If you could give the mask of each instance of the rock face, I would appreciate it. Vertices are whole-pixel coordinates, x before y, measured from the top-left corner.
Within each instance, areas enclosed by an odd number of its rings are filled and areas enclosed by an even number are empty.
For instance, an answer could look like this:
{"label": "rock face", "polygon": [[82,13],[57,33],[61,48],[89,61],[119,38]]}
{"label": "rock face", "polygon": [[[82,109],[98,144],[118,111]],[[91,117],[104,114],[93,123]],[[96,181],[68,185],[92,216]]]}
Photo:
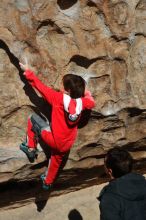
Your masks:
{"label": "rock face", "polygon": [[[28,193],[28,197],[13,190],[17,185],[20,190],[22,185],[29,189],[33,180],[37,190],[37,184],[39,185],[38,177],[47,167],[46,156],[41,149],[36,163],[30,164],[24,154],[19,151],[19,144],[24,140],[28,116],[33,112],[41,111],[46,117],[49,117],[49,109],[46,105],[45,101],[31,88],[23,77],[19,65],[19,61],[24,62],[26,58],[37,75],[46,85],[58,88],[63,75],[69,73],[75,73],[89,78],[88,86],[92,93],[96,101],[96,105],[90,116],[90,120],[86,123],[89,114],[85,115],[82,120],[80,125],[78,137],[70,153],[66,164],[57,181],[52,195],[56,195],[97,183],[103,174],[103,159],[104,155],[108,149],[116,146],[128,149],[140,165],[145,162],[146,155],[145,151],[146,147],[146,80],[145,74],[146,70],[146,26],[145,22],[146,16],[146,1],[144,0],[72,0],[24,0],[1,0],[0,5],[0,105],[0,182],[3,189],[3,198],[6,198],[7,190],[7,186],[11,186],[11,192],[19,196],[14,201],[23,200],[34,197],[33,193]],[[0,206],[8,206],[11,201],[7,198],[4,202],[0,202]]]}

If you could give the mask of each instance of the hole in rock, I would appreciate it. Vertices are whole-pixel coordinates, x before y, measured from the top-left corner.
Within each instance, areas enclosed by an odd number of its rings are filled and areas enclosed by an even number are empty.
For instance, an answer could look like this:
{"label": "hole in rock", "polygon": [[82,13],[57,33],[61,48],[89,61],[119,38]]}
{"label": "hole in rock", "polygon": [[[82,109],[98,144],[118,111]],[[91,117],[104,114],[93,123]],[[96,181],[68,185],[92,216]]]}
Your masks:
{"label": "hole in rock", "polygon": [[70,8],[71,7],[75,4],[76,4],[78,0],[57,0],[57,4],[58,4],[61,10],[65,10]]}
{"label": "hole in rock", "polygon": [[90,1],[86,4],[90,7],[97,7],[95,3],[91,1]]}
{"label": "hole in rock", "polygon": [[70,62],[74,62],[79,66],[86,68],[87,68],[93,63],[97,60],[97,58],[91,59],[91,60],[85,57],[78,55],[74,55],[70,60]]}
{"label": "hole in rock", "polygon": [[143,109],[135,108],[137,107],[133,107],[131,108],[127,108],[128,112],[130,117],[133,117],[141,115],[144,110]]}
{"label": "hole in rock", "polygon": [[53,21],[49,20],[45,20],[43,21],[39,24],[39,25],[37,29],[38,30],[43,27],[46,26],[50,27],[50,30],[55,31],[59,34],[64,34],[64,33]]}

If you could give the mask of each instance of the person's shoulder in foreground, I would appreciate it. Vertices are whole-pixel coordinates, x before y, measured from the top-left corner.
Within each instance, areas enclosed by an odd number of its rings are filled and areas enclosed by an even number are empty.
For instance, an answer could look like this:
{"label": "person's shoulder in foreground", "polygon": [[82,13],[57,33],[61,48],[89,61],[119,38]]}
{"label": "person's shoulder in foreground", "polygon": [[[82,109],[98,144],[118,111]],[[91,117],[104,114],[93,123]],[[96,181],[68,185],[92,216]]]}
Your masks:
{"label": "person's shoulder in foreground", "polygon": [[133,160],[132,156],[130,155],[128,151],[117,148],[113,148],[108,151],[105,157],[105,168],[107,173],[110,177],[110,181],[108,185],[103,188],[99,196],[100,206],[100,213],[101,211],[100,219],[103,220],[142,220],[146,219],[146,181],[144,176],[132,172]]}

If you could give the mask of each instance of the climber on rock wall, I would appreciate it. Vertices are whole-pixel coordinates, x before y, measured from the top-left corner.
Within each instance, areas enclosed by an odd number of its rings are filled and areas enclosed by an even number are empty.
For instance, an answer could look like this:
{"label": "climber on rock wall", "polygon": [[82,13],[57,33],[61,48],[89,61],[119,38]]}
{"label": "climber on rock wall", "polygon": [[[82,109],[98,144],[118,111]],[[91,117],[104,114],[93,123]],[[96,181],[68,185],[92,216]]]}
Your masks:
{"label": "climber on rock wall", "polygon": [[85,81],[82,77],[77,75],[71,74],[64,75],[62,80],[63,88],[59,92],[43,84],[37,77],[34,72],[30,70],[28,63],[24,64],[20,63],[20,67],[24,70],[23,74],[33,88],[34,87],[42,96],[52,107],[51,122],[46,121],[41,117],[35,113],[31,115],[28,119],[27,136],[26,141],[20,145],[20,149],[27,155],[31,162],[34,162],[37,152],[37,144],[40,137],[51,149],[51,155],[47,172],[41,176],[43,184],[43,189],[47,190],[51,188],[54,181],[57,175],[59,168],[64,157],[66,153],[68,153],[70,149],[73,145],[77,136],[77,129],[81,114],[83,110],[88,109],[92,109],[95,105],[95,101],[91,95],[90,91],[85,90],[86,85]]}

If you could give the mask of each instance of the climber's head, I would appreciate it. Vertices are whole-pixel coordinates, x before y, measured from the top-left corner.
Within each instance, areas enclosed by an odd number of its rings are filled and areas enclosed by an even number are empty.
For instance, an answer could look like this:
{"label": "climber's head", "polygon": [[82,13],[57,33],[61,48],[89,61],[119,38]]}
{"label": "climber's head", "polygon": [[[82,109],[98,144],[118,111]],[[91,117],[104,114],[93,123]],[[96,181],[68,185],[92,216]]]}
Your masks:
{"label": "climber's head", "polygon": [[71,98],[75,98],[73,99],[79,98],[84,96],[85,90],[85,80],[80,76],[73,74],[67,74],[65,75],[64,75],[62,80],[63,82],[64,90],[68,92]]}

